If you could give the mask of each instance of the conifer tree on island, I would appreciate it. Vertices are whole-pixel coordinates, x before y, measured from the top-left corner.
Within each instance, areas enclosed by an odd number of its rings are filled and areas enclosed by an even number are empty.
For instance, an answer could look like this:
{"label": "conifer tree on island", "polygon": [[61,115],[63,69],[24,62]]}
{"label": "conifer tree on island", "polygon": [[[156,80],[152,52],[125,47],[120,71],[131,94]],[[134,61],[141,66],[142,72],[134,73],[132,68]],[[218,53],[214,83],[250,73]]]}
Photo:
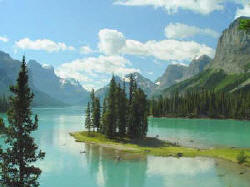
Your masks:
{"label": "conifer tree on island", "polygon": [[0,149],[0,167],[1,171],[0,174],[1,178],[0,184],[3,184],[5,186],[26,187],[33,186],[39,186],[38,178],[41,174],[41,170],[37,167],[32,164],[38,160],[43,159],[46,154],[40,150],[38,152],[38,146],[35,144],[34,139],[30,134],[38,128],[38,119],[37,114],[33,121],[32,119],[31,105],[34,95],[31,91],[28,84],[28,74],[27,67],[25,61],[25,57],[23,57],[23,60],[17,81],[16,85],[10,87],[10,91],[14,94],[10,98],[10,107],[7,114],[8,116],[9,126],[2,124],[1,129],[4,135],[6,147]]}
{"label": "conifer tree on island", "polygon": [[88,133],[90,133],[91,124],[90,111],[90,106],[89,101],[87,107],[87,108],[85,112],[86,112],[85,124],[85,128],[88,129]]}
{"label": "conifer tree on island", "polygon": [[[91,97],[96,103],[91,111],[92,121],[100,121],[100,132],[109,138],[115,138],[119,137],[128,136],[132,139],[140,139],[145,137],[148,129],[147,117],[148,115],[148,106],[147,102],[146,97],[142,89],[138,88],[135,79],[131,73],[130,80],[130,85],[129,98],[126,97],[125,86],[125,81],[123,84],[123,88],[115,82],[115,77],[113,76],[110,82],[110,86],[108,96],[104,99],[103,103],[101,121],[99,115],[95,115],[95,109],[100,115],[100,108],[99,99],[95,98],[94,92],[91,93]],[[85,122],[89,122],[89,110],[87,110],[86,115]]]}

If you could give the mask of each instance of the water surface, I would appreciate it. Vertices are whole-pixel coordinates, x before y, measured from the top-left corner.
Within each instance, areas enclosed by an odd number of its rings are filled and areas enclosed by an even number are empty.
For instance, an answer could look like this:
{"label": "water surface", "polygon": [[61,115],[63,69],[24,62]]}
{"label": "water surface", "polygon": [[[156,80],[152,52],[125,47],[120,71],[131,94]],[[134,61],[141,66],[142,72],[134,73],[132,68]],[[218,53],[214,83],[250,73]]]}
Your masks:
{"label": "water surface", "polygon": [[[244,187],[250,186],[250,172],[245,168],[241,168],[237,165],[226,162],[219,162],[209,158],[168,158],[148,156],[149,157],[142,157],[137,155],[129,154],[122,155],[117,151],[110,149],[105,149],[97,146],[74,142],[73,138],[69,136],[69,132],[84,129],[84,122],[83,109],[79,107],[74,107],[70,108],[46,108],[34,109],[34,113],[39,115],[39,130],[33,134],[40,148],[46,152],[46,156],[44,160],[38,163],[39,167],[43,170],[40,181],[42,187],[54,187],[58,186],[63,187],[74,186],[78,187],[82,186],[91,187],[150,187],[154,186],[161,187],[184,187],[200,187],[218,187],[239,186]],[[195,127],[191,128],[177,127],[171,130],[171,125],[177,126],[180,122],[174,125],[175,119],[169,123],[165,121],[161,122],[150,119],[149,126],[150,135],[160,134],[160,137],[169,136],[171,131],[178,135],[186,134],[185,137],[189,138],[189,134],[194,139],[199,136],[194,135],[198,131]],[[123,160],[119,161],[116,160],[117,155],[121,155]],[[85,149],[85,154],[79,153]],[[241,127],[245,128],[243,122]],[[204,128],[200,127],[202,132]],[[6,115],[2,115],[6,119]],[[195,141],[199,141],[198,137]],[[240,174],[243,170],[244,174]],[[204,124],[208,123],[205,120]],[[226,137],[233,137],[233,135]]]}
{"label": "water surface", "polygon": [[159,135],[160,138],[168,140],[182,144],[191,146],[212,147],[250,147],[250,121],[224,120],[202,119],[186,119],[176,118],[178,119],[170,118],[149,118],[149,135],[154,136]]}

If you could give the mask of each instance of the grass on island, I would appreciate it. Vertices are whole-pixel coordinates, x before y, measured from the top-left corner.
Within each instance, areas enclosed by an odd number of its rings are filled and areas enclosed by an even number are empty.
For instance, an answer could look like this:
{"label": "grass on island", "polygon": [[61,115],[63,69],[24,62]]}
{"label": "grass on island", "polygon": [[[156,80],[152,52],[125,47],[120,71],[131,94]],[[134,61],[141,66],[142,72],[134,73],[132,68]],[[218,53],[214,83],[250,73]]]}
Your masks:
{"label": "grass on island", "polygon": [[94,132],[89,133],[85,131],[75,132],[69,134],[74,137],[77,142],[91,143],[106,147],[117,149],[121,151],[145,154],[149,154],[155,156],[160,156],[167,157],[171,156],[176,157],[195,157],[199,156],[217,158],[227,160],[233,162],[238,163],[237,156],[243,152],[244,152],[246,158],[243,164],[241,165],[250,166],[250,148],[217,148],[203,149],[183,147],[177,145],[169,142],[163,141],[153,137],[147,137],[142,140],[132,140],[126,137],[124,138],[113,139],[109,139],[100,133]]}

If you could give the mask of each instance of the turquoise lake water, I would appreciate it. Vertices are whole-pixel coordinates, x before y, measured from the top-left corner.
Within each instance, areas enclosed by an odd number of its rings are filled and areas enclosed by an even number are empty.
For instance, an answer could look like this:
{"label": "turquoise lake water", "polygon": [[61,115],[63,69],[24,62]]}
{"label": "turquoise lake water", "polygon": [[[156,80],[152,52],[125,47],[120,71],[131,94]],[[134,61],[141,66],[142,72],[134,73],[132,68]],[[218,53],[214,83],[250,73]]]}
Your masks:
{"label": "turquoise lake water", "polygon": [[250,121],[224,120],[202,119],[186,119],[160,118],[149,118],[149,130],[148,135],[154,136],[159,135],[159,139],[160,138],[168,140],[182,144],[190,146],[213,147],[250,147]]}
{"label": "turquoise lake water", "polygon": [[[84,109],[77,107],[69,108],[46,108],[34,109],[34,113],[39,114],[39,129],[34,134],[35,139],[41,149],[47,153],[45,159],[37,164],[43,171],[40,180],[41,187],[78,187],[82,186],[87,187],[169,187],[230,187],[250,187],[250,173],[248,168],[242,168],[237,165],[222,161],[218,161],[208,158],[168,158],[148,156],[149,157],[139,157],[131,154],[125,155],[123,160],[118,161],[114,158],[121,153],[110,149],[105,149],[97,146],[74,142],[73,138],[69,136],[69,132],[78,131],[84,128],[84,118],[83,113]],[[192,146],[192,145],[207,146],[229,146],[250,147],[250,122],[227,120],[197,120],[175,119],[150,119],[149,121],[149,135],[154,136],[158,135],[163,139],[167,139]],[[6,115],[1,115],[6,121]],[[238,174],[244,170],[244,175]],[[87,151],[82,155],[80,151]]]}

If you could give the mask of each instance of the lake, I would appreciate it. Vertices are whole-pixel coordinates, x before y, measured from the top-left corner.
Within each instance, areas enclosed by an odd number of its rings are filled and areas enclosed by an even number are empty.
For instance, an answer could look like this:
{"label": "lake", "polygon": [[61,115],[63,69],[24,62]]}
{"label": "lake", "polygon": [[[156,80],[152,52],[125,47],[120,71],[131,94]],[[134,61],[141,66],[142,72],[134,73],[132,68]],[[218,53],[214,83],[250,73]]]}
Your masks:
{"label": "lake", "polygon": [[[83,130],[84,128],[84,109],[79,107],[71,107],[67,108],[37,108],[32,110],[39,115],[39,129],[34,134],[35,139],[41,149],[47,153],[45,159],[37,164],[43,171],[40,180],[41,187],[54,187],[58,186],[63,187],[73,186],[100,187],[161,187],[161,186],[168,187],[200,187],[227,187],[231,186],[244,187],[250,186],[250,173],[248,168],[243,168],[225,161],[220,161],[208,158],[170,158],[147,156],[143,157],[128,153],[122,157],[122,161],[118,161],[114,158],[122,153],[111,149],[106,149],[93,145],[89,145],[82,143],[77,143],[69,136],[69,132]],[[163,119],[155,119],[149,118],[149,135],[154,136],[159,135],[160,138],[174,141],[191,146],[195,145],[212,147],[221,146],[250,147],[250,124],[246,121],[222,120],[209,120]],[[6,121],[6,116],[2,114],[1,115]],[[239,175],[243,170],[245,174]],[[86,153],[79,153],[86,150]]]}

